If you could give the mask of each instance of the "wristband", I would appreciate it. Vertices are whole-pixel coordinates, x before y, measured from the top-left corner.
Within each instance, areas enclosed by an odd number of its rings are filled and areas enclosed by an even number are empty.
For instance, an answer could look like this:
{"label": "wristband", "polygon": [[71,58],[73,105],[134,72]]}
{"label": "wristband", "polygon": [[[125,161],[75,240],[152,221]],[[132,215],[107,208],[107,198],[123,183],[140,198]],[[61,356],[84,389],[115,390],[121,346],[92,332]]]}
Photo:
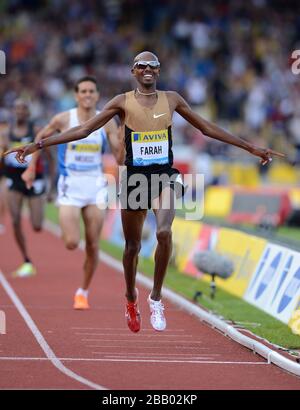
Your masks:
{"label": "wristband", "polygon": [[35,145],[36,145],[38,149],[43,149],[44,145],[44,144],[43,140],[41,140],[35,143]]}

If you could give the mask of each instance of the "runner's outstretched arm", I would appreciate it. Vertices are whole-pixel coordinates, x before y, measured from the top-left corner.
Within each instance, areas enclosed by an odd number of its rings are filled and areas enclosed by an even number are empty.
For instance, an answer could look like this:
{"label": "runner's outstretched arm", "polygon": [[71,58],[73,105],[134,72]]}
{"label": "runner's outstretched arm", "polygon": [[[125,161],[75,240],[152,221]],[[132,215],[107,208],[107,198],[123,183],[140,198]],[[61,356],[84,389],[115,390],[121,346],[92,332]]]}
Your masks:
{"label": "runner's outstretched arm", "polygon": [[27,162],[25,160],[25,156],[32,154],[42,148],[69,142],[85,138],[90,134],[103,126],[115,115],[122,115],[122,108],[123,96],[119,95],[106,104],[102,111],[94,117],[87,121],[83,124],[69,129],[57,135],[54,135],[44,139],[36,143],[29,144],[18,148],[7,151],[4,155],[6,155],[12,152],[16,152],[16,158],[21,163]]}
{"label": "runner's outstretched arm", "polygon": [[234,145],[247,151],[252,154],[261,158],[262,165],[266,164],[272,160],[272,155],[280,157],[285,157],[285,155],[281,153],[268,148],[264,148],[258,147],[242,139],[227,132],[221,128],[214,124],[204,119],[193,111],[188,104],[178,93],[174,92],[169,92],[171,99],[175,106],[175,111],[177,112],[192,125],[198,129],[204,134],[210,137],[232,145]]}
{"label": "runner's outstretched arm", "polygon": [[[68,121],[68,116],[66,116],[66,113],[61,113],[54,116],[49,122],[49,123],[37,132],[34,142],[36,143],[55,134],[59,132],[63,129],[66,118]],[[22,178],[25,183],[27,188],[30,189],[32,186],[36,176],[36,167],[38,159],[40,155],[40,150],[33,153],[32,158],[28,166],[23,173]],[[54,158],[51,148],[46,148],[46,154],[49,160],[50,187],[50,192],[53,192],[56,184],[55,185],[56,170]],[[51,161],[51,157],[53,158],[53,162]]]}

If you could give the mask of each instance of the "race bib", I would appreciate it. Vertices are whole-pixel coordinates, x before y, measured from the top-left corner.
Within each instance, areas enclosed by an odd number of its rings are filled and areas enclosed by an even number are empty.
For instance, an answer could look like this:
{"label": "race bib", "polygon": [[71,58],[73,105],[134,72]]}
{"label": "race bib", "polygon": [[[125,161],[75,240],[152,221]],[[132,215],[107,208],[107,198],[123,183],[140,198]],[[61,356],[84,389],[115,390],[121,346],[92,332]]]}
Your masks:
{"label": "race bib", "polygon": [[167,164],[169,161],[168,155],[169,151],[168,130],[166,129],[158,131],[138,132],[132,132],[131,137],[133,157],[133,165],[138,166],[147,166],[153,164]]}
{"label": "race bib", "polygon": [[98,143],[85,142],[81,143],[75,142],[77,143],[69,143],[66,158],[67,165],[70,170],[87,171],[95,169],[99,169],[101,165],[101,160],[100,156],[101,150],[101,145]]}

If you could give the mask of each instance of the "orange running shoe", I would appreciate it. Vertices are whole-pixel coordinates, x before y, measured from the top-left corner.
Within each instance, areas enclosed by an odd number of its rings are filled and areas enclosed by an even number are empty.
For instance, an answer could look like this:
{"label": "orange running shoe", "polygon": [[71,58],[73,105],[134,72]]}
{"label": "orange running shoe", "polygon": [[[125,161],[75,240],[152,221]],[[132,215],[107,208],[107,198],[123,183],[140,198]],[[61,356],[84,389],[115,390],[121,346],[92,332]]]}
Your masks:
{"label": "orange running shoe", "polygon": [[73,308],[79,310],[85,310],[89,309],[88,298],[83,295],[79,294],[74,296],[74,303]]}
{"label": "orange running shoe", "polygon": [[127,320],[127,324],[130,330],[135,333],[139,331],[141,326],[141,316],[138,307],[137,299],[136,302],[131,302],[127,301],[126,306],[125,316]]}

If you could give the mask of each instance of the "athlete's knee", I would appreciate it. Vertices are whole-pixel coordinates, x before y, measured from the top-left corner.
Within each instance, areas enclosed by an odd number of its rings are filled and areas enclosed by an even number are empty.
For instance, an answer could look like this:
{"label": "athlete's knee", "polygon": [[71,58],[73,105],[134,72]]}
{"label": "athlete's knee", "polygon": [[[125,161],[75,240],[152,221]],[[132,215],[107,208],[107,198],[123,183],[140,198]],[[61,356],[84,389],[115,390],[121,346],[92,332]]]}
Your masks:
{"label": "athlete's knee", "polygon": [[34,223],[32,226],[34,231],[37,232],[37,233],[42,231],[42,224],[38,223]]}
{"label": "athlete's knee", "polygon": [[77,248],[79,244],[79,241],[75,239],[71,238],[67,238],[64,240],[65,246],[68,250],[73,250]]}
{"label": "athlete's knee", "polygon": [[86,252],[91,255],[96,256],[97,256],[99,251],[99,247],[98,242],[86,242]]}
{"label": "athlete's knee", "polygon": [[141,249],[141,241],[139,240],[126,240],[125,245],[125,254],[129,256],[134,256],[138,255]]}
{"label": "athlete's knee", "polygon": [[156,233],[156,235],[158,242],[159,243],[164,245],[168,245],[171,243],[172,237],[172,232],[170,228],[161,228],[163,229],[159,229]]}

